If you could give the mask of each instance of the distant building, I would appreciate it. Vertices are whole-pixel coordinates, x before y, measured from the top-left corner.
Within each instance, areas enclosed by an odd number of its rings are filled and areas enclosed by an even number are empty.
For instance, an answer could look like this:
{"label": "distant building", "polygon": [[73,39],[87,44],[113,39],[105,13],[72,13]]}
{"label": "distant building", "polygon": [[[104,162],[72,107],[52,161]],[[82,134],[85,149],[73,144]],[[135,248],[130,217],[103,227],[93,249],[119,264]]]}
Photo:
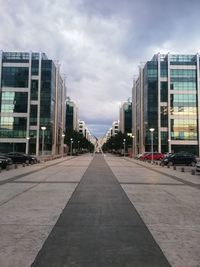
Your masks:
{"label": "distant building", "polygon": [[119,131],[121,131],[123,133],[131,133],[132,131],[132,103],[130,99],[127,99],[129,100],[125,102],[121,105],[120,110],[120,114]]}
{"label": "distant building", "polygon": [[78,129],[79,133],[80,133],[89,141],[93,143],[97,141],[93,140],[94,139],[87,127],[84,121],[79,120],[78,123]]}
{"label": "distant building", "polygon": [[200,103],[200,74],[199,76],[200,66],[199,55],[189,55],[157,54],[149,61],[147,61],[145,65],[141,66],[138,79],[134,81],[133,92],[133,134],[135,137],[135,150],[137,154],[146,151],[150,151],[151,143],[150,128],[154,128],[154,151],[163,152],[171,152],[187,151],[199,155],[200,139],[200,105],[197,104]]}
{"label": "distant building", "polygon": [[112,127],[110,128],[109,129],[106,134],[105,138],[106,142],[110,139],[111,136],[112,138],[113,132]]}
{"label": "distant building", "polygon": [[66,133],[68,131],[74,131],[72,130],[78,131],[78,114],[77,110],[78,110],[76,105],[74,101],[73,101],[68,97],[66,100],[66,116],[65,125],[65,129]]}
{"label": "distant building", "polygon": [[86,134],[86,125],[84,121],[79,120],[78,123],[78,129],[79,133],[81,133],[85,138]]}
{"label": "distant building", "polygon": [[119,121],[114,121],[112,124],[112,136],[115,136],[119,131]]}
{"label": "distant building", "polygon": [[47,127],[44,131],[44,147],[45,153],[54,154],[61,153],[62,139],[62,134],[64,130],[64,109],[65,85],[63,80],[60,75],[59,67],[43,53],[23,52],[6,52],[0,51],[0,152],[8,152],[15,151],[40,155],[42,148],[42,132],[41,127]]}

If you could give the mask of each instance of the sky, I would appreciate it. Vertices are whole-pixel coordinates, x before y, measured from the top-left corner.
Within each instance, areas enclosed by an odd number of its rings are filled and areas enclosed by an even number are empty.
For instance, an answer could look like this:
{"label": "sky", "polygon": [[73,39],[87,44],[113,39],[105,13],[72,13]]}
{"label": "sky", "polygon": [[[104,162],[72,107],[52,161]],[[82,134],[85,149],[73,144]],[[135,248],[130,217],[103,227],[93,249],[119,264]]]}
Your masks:
{"label": "sky", "polygon": [[110,127],[113,121],[119,119],[119,104],[131,97],[132,79],[138,75],[138,66],[142,63],[151,59],[155,53],[166,53],[195,54],[200,51],[200,21],[199,16],[200,0],[98,0],[0,0],[0,49],[4,51],[44,51],[50,59],[58,60],[61,65],[61,72],[66,78],[68,96],[77,103],[79,110],[79,118],[85,121],[91,133],[97,136],[103,136]]}

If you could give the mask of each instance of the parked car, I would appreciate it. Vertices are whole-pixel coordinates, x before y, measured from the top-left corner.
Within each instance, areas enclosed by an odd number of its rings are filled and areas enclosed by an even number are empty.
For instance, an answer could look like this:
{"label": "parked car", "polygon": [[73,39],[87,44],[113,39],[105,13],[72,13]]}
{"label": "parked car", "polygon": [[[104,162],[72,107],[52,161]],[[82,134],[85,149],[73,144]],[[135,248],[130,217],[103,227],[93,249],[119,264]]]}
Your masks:
{"label": "parked car", "polygon": [[174,153],[170,152],[168,152],[164,154],[164,158],[172,155]]}
{"label": "parked car", "polygon": [[145,157],[151,152],[146,152],[144,153],[139,155],[138,158],[140,160],[145,160],[146,158]]}
{"label": "parked car", "polygon": [[199,172],[200,172],[200,163],[199,161],[196,165],[196,171]]}
{"label": "parked car", "polygon": [[135,159],[139,159],[143,154],[137,154],[135,157]]}
{"label": "parked car", "polygon": [[[158,152],[154,152],[153,155],[153,160],[160,160],[164,158],[164,154]],[[148,152],[149,153],[146,153],[139,158],[142,160],[152,160],[152,153]]]}
{"label": "parked car", "polygon": [[12,165],[13,163],[11,159],[2,155],[0,155],[0,167],[2,168],[6,168],[8,166]]}
{"label": "parked car", "polygon": [[195,166],[197,162],[196,156],[192,154],[188,153],[177,153],[170,155],[166,157],[162,160],[161,164],[166,165],[173,166],[171,165],[181,164]]}
{"label": "parked car", "polygon": [[5,155],[9,157],[12,159],[13,163],[29,163],[29,164],[33,163],[37,163],[38,161],[36,157],[30,155],[17,152],[11,152]]}

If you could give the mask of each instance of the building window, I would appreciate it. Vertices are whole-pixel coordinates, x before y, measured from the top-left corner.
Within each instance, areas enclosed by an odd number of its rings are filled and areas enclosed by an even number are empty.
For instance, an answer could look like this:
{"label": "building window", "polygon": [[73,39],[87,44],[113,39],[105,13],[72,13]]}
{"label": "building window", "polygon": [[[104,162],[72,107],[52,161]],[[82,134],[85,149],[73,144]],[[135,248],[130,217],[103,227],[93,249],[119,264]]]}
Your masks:
{"label": "building window", "polygon": [[26,136],[27,118],[11,117],[2,116],[0,119],[0,137],[3,138],[25,138]]}
{"label": "building window", "polygon": [[166,106],[161,106],[161,127],[168,127],[168,109],[167,111],[168,107]]}
{"label": "building window", "polygon": [[3,67],[2,70],[2,86],[8,87],[12,87],[27,88],[28,86],[28,76],[29,72],[27,67]]}
{"label": "building window", "polygon": [[2,92],[0,95],[0,110],[1,112],[20,113],[26,113],[27,111],[28,97],[28,93],[26,92]]}
{"label": "building window", "polygon": [[174,140],[197,140],[197,120],[189,118],[181,119],[171,119],[171,139]]}
{"label": "building window", "polygon": [[32,60],[31,65],[31,74],[34,75],[38,75],[39,73],[39,60]]}
{"label": "building window", "polygon": [[38,109],[37,105],[31,105],[30,108],[30,125],[37,125],[37,107]]}
{"label": "building window", "polygon": [[38,80],[32,80],[31,83],[31,100],[38,100]]}
{"label": "building window", "polygon": [[162,82],[160,83],[161,97],[161,102],[168,102],[168,83],[166,82]]}

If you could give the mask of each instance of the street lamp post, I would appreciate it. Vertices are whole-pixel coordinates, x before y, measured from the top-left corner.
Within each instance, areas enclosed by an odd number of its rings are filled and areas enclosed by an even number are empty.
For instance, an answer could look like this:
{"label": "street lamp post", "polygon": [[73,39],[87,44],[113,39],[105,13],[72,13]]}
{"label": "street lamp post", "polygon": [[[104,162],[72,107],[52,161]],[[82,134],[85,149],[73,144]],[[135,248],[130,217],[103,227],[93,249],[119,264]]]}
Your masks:
{"label": "street lamp post", "polygon": [[44,126],[41,127],[42,133],[42,155],[44,155],[44,132],[46,129],[46,127]]}
{"label": "street lamp post", "polygon": [[136,136],[132,135],[132,156],[134,159],[135,155],[135,137]]}
{"label": "street lamp post", "polygon": [[150,130],[151,136],[151,162],[153,165],[153,134],[155,129],[153,128],[148,129]]}
{"label": "street lamp post", "polygon": [[171,153],[171,139],[169,137],[168,142],[168,152]]}
{"label": "street lamp post", "polygon": [[27,136],[26,138],[27,140],[27,154],[29,154],[29,143],[30,137]]}
{"label": "street lamp post", "polygon": [[126,144],[126,139],[123,139],[124,149],[124,158],[125,156],[125,150],[126,146],[125,148]]}
{"label": "street lamp post", "polygon": [[127,135],[130,136],[132,139],[132,157],[136,156],[135,155],[135,136],[130,133]]}
{"label": "street lamp post", "polygon": [[70,141],[70,154],[72,157],[72,150],[73,138],[71,138]]}
{"label": "street lamp post", "polygon": [[78,141],[78,155],[79,153],[79,147],[80,141]]}
{"label": "street lamp post", "polygon": [[64,151],[64,140],[65,134],[63,132],[62,137],[62,157],[63,159]]}

